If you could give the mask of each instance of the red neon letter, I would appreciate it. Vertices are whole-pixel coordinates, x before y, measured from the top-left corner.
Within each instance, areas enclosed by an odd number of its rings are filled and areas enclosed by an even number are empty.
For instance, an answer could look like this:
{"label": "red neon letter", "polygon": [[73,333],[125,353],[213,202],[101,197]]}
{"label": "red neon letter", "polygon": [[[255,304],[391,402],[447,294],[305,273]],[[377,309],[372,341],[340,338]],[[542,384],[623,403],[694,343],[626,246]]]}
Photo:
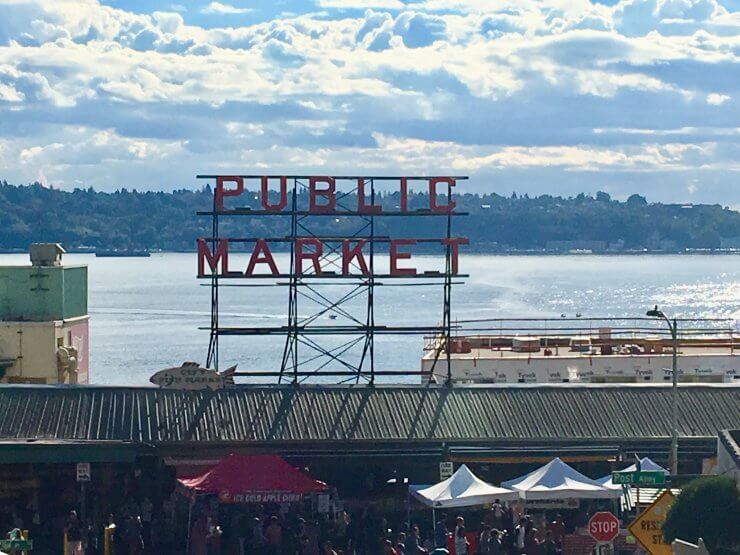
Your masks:
{"label": "red neon letter", "polygon": [[342,245],[342,274],[346,276],[351,275],[350,266],[353,260],[356,259],[362,275],[367,276],[370,274],[362,252],[363,247],[367,241],[365,240],[360,240],[354,245],[356,246],[350,248],[350,240],[344,239]]}
{"label": "red neon letter", "polygon": [[365,205],[364,178],[358,178],[357,194],[358,198],[358,212],[365,214],[380,214],[382,210],[381,206],[373,205]]}
{"label": "red neon letter", "polygon": [[416,275],[416,268],[398,268],[397,262],[401,259],[411,259],[411,253],[407,252],[399,252],[396,248],[400,245],[415,245],[417,240],[409,239],[390,240],[390,276],[403,276]]}
{"label": "red neon letter", "polygon": [[[429,184],[429,196],[430,208],[432,212],[443,213],[452,212],[457,204],[452,199],[452,193],[451,188],[455,186],[456,183],[454,179],[445,177],[437,177],[435,178],[431,178]],[[449,185],[448,192],[448,204],[444,205],[437,205],[437,195],[436,186],[440,183],[445,183]]]}
{"label": "red neon letter", "polygon": [[[216,179],[216,187],[214,191],[214,201],[216,210],[219,211],[224,209],[223,198],[229,196],[239,196],[244,191],[244,185],[243,178],[239,176],[218,176]],[[224,188],[224,182],[232,182],[236,183],[236,187],[233,189],[228,189]]]}
{"label": "red neon letter", "polygon": [[[309,212],[316,213],[322,213],[333,212],[336,204],[335,187],[335,180],[331,177],[309,177]],[[318,204],[316,198],[320,196],[326,197],[327,201],[325,204]],[[317,189],[316,185],[323,182],[328,184],[328,187],[324,189]]]}
{"label": "red neon letter", "polygon": [[280,177],[280,196],[277,204],[269,204],[268,181],[268,177],[264,176],[261,179],[261,205],[266,211],[277,212],[281,211],[287,204],[287,177]]}
{"label": "red neon letter", "polygon": [[455,276],[458,272],[458,265],[459,245],[465,245],[469,243],[469,240],[467,238],[457,237],[452,237],[448,239],[446,238],[441,240],[442,244],[447,246],[450,248],[451,262],[451,273]]}
{"label": "red neon letter", "polygon": [[[299,276],[303,274],[303,260],[311,260],[315,275],[321,275],[321,269],[319,261],[323,251],[323,245],[318,239],[312,238],[302,238],[296,240],[296,259],[298,272]],[[305,253],[303,251],[303,245],[313,245],[314,249],[313,252]]]}
{"label": "red neon letter", "polygon": [[264,263],[268,265],[273,276],[280,275],[266,240],[262,239],[258,239],[255,243],[255,245],[246,270],[245,275],[249,276],[254,274],[255,265]]}
{"label": "red neon letter", "polygon": [[407,212],[407,199],[408,195],[407,178],[403,176],[400,181],[400,212]]}
{"label": "red neon letter", "polygon": [[198,277],[205,277],[205,262],[207,261],[212,274],[217,272],[218,263],[221,262],[221,275],[229,274],[228,265],[228,240],[224,239],[220,239],[216,248],[215,256],[211,252],[206,239],[197,239],[198,259]]}

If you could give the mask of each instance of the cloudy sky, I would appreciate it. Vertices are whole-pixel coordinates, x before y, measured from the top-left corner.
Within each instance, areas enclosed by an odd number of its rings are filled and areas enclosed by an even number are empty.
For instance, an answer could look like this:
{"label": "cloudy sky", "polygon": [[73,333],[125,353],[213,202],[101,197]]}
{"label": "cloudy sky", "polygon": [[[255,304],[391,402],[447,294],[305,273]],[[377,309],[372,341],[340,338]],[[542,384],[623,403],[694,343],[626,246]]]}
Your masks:
{"label": "cloudy sky", "polygon": [[653,200],[740,204],[740,0],[629,0],[599,2],[583,0],[163,0],[0,0],[0,177],[14,183],[38,180],[60,187],[165,189],[196,186],[195,173],[337,173],[470,174],[467,190],[567,195],[604,190],[621,198],[638,191]]}

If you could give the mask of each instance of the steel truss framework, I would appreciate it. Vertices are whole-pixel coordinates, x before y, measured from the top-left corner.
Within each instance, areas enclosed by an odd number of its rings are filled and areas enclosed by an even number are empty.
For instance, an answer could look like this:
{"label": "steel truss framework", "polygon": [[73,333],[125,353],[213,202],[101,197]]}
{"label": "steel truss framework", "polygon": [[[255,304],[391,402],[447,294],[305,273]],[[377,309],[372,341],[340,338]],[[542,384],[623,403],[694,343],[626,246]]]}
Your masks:
{"label": "steel truss framework", "polygon": [[[336,210],[324,213],[310,212],[299,203],[301,193],[308,190],[309,176],[288,176],[288,205],[281,211],[244,208],[217,209],[215,197],[211,210],[196,213],[211,218],[211,237],[206,239],[214,252],[221,237],[219,227],[221,218],[238,217],[273,217],[289,219],[289,233],[285,236],[264,239],[269,243],[286,243],[290,245],[290,272],[277,275],[225,275],[215,272],[209,276],[211,295],[210,339],[207,360],[208,367],[219,369],[219,337],[224,336],[285,336],[280,370],[239,371],[236,376],[276,378],[278,382],[302,383],[316,377],[327,378],[340,383],[375,383],[377,376],[414,376],[418,379],[433,379],[437,360],[444,356],[447,362],[444,378],[450,384],[450,348],[452,332],[451,304],[452,286],[468,275],[453,274],[452,248],[449,242],[445,246],[445,271],[432,271],[410,276],[400,276],[376,272],[376,245],[391,242],[389,237],[376,234],[376,220],[385,217],[443,218],[445,233],[441,237],[414,239],[419,243],[439,243],[444,239],[452,239],[453,217],[468,215],[457,211],[435,212],[428,210],[398,211],[369,214],[347,204],[348,198],[358,194],[358,180],[363,179],[369,206],[375,204],[378,182],[400,182],[401,177],[383,176],[336,176]],[[219,321],[219,289],[224,286],[263,287],[266,278],[276,279],[271,285],[286,286],[288,293],[287,323],[281,326],[259,327],[222,326]],[[428,326],[392,326],[375,323],[376,286],[394,286],[415,287],[441,284],[443,291],[442,322]],[[440,338],[433,367],[427,372],[405,369],[391,370],[376,370],[375,335],[433,335]],[[300,272],[295,250],[296,239],[319,239],[325,248],[320,258],[322,270],[318,275],[314,270]],[[356,260],[350,262],[356,274],[346,276],[341,273],[341,247],[344,240],[367,241],[366,257],[369,275],[362,275]],[[355,223],[353,231],[339,236],[323,236],[310,223],[320,216],[338,218]],[[341,318],[348,324],[328,325],[317,323],[325,317],[332,319]],[[433,176],[405,177],[408,183],[429,182]],[[229,238],[229,243],[252,243],[258,238]],[[243,175],[246,194],[249,180],[258,180],[265,176]],[[358,299],[364,299],[361,310],[350,305]],[[287,176],[267,176],[270,184]],[[217,179],[217,175],[197,175],[198,179]],[[448,183],[446,194],[448,199],[452,199],[452,187]],[[456,182],[468,177],[452,177]],[[308,313],[299,313],[299,306]]]}

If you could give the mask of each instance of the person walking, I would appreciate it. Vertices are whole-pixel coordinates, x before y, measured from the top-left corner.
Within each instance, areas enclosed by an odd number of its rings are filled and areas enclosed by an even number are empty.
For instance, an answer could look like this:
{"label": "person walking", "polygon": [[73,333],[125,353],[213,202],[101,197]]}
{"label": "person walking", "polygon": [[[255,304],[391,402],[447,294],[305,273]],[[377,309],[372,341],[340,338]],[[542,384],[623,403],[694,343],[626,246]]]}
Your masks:
{"label": "person walking", "polygon": [[469,544],[466,535],[466,531],[464,519],[462,516],[458,516],[456,520],[456,527],[454,533],[454,547],[456,555],[467,555]]}
{"label": "person walking", "polygon": [[417,524],[413,524],[410,529],[407,537],[405,542],[406,552],[410,554],[418,554],[421,548],[422,550],[419,526]]}
{"label": "person walking", "polygon": [[152,546],[152,524],[154,507],[151,501],[148,497],[144,497],[141,503],[140,510],[140,518],[142,525],[142,535],[145,547],[148,551]]}
{"label": "person walking", "polygon": [[247,541],[250,535],[249,520],[247,516],[243,511],[239,511],[237,515],[232,520],[232,532],[234,539],[234,544],[236,549],[237,555],[246,555]]}
{"label": "person walking", "polygon": [[283,532],[277,516],[274,515],[270,517],[270,522],[265,531],[265,538],[267,549],[267,553],[271,555],[278,555],[281,553],[283,540]]}
{"label": "person walking", "polygon": [[551,522],[547,524],[547,531],[551,533],[553,541],[557,544],[561,544],[563,540],[565,533],[565,525],[562,518],[561,514],[557,513],[555,517]]}
{"label": "person walking", "polygon": [[190,537],[191,544],[190,555],[207,555],[207,543],[206,539],[208,531],[207,528],[207,521],[205,516],[198,516],[194,522],[191,531],[191,539]]}
{"label": "person walking", "polygon": [[435,525],[434,534],[435,541],[434,542],[436,548],[447,548],[448,539],[447,516],[443,513],[438,521]]}
{"label": "person walking", "polygon": [[515,535],[516,547],[519,553],[523,551],[525,547],[525,539],[527,531],[527,521],[525,516],[523,516],[514,530]]}
{"label": "person walking", "polygon": [[525,534],[523,553],[526,555],[540,555],[540,543],[537,539],[536,534],[536,529],[533,527],[528,527]]}
{"label": "person walking", "polygon": [[67,555],[84,555],[84,551],[82,539],[82,524],[77,515],[76,511],[72,510],[69,514],[65,527],[67,547]]}
{"label": "person walking", "polygon": [[263,529],[262,520],[258,517],[254,517],[252,525],[252,531],[250,543],[251,549],[251,553],[261,553],[265,546],[265,538]]}
{"label": "person walking", "polygon": [[221,552],[221,541],[222,531],[217,522],[209,517],[207,527],[206,543],[207,555],[219,555]]}
{"label": "person walking", "polygon": [[144,551],[144,542],[142,537],[143,527],[140,517],[137,515],[132,515],[129,519],[126,529],[126,537],[129,549],[129,555],[141,555]]}
{"label": "person walking", "polygon": [[545,539],[541,545],[541,551],[542,555],[562,555],[562,551],[559,546],[557,542],[554,540],[552,532],[549,529],[546,533]]}
{"label": "person walking", "polygon": [[503,529],[505,524],[504,520],[505,514],[504,508],[498,499],[496,500],[491,508],[491,513],[493,516],[493,528],[499,530]]}
{"label": "person walking", "polygon": [[477,551],[477,555],[491,555],[492,551],[493,532],[491,526],[488,524],[484,524],[482,531],[479,536],[478,540]]}

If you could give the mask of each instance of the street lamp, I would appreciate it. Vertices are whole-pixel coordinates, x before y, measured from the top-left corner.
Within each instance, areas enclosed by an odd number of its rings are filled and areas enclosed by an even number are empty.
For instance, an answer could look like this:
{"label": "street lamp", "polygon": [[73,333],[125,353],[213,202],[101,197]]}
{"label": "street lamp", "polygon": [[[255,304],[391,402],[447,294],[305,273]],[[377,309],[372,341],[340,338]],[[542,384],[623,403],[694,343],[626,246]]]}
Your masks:
{"label": "street lamp", "polygon": [[678,472],[678,372],[677,357],[678,349],[677,320],[668,318],[655,304],[654,309],[647,311],[646,316],[653,318],[663,319],[667,324],[671,334],[673,346],[672,367],[672,429],[671,446],[670,465],[671,475],[675,476]]}

